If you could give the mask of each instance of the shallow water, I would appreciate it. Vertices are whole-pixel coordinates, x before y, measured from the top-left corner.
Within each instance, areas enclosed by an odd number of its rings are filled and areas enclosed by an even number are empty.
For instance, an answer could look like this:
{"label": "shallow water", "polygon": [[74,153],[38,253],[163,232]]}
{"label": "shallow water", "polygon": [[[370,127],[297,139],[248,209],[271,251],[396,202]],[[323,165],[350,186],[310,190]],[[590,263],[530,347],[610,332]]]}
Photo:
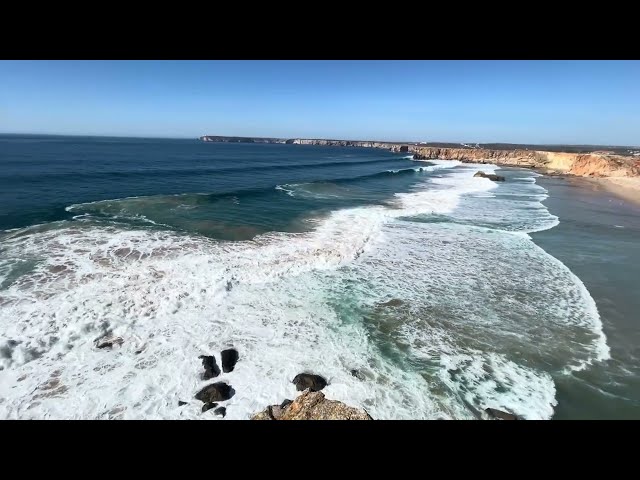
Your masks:
{"label": "shallow water", "polygon": [[[186,140],[101,139],[58,137],[2,137],[3,196],[0,211],[4,231],[0,238],[0,418],[216,418],[201,411],[193,396],[201,386],[199,354],[216,354],[230,345],[240,350],[240,360],[234,371],[219,378],[232,384],[237,394],[227,402],[227,418],[246,418],[266,405],[296,395],[290,380],[301,371],[309,369],[328,378],[327,396],[364,408],[375,418],[479,418],[486,407],[506,409],[530,419],[581,416],[565,392],[582,392],[574,380],[609,365],[610,346],[597,305],[579,277],[537,239],[563,226],[563,216],[547,208],[550,201],[537,173],[501,168],[504,184],[472,176],[479,169],[492,173],[498,167],[445,161],[421,162],[382,150],[288,145],[210,144]],[[109,330],[125,340],[112,350],[96,350],[92,341]],[[361,370],[364,381],[350,375],[352,369]]]}

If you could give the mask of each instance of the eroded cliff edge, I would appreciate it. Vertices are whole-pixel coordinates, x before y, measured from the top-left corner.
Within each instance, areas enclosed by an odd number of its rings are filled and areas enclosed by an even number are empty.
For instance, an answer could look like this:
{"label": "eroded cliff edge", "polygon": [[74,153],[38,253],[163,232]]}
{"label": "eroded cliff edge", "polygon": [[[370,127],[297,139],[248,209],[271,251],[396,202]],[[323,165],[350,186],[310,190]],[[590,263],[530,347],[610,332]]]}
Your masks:
{"label": "eroded cliff edge", "polygon": [[587,154],[522,150],[500,150],[457,148],[440,148],[413,146],[402,147],[394,145],[388,148],[392,151],[413,153],[415,159],[434,159],[457,160],[467,163],[476,163],[489,162],[497,165],[544,169],[549,172],[562,173],[581,176],[602,177],[635,177],[640,176],[640,161],[635,158],[596,152]]}
{"label": "eroded cliff edge", "polygon": [[396,152],[413,154],[415,159],[435,159],[456,160],[466,163],[492,163],[498,165],[540,169],[548,173],[558,173],[589,177],[640,177],[640,159],[636,156],[627,156],[604,152],[577,153],[523,149],[500,149],[472,148],[468,146],[463,148],[435,147],[404,143],[369,141],[317,139],[289,139],[238,137],[203,136],[199,139],[208,142],[267,143],[326,146],[381,148]]}

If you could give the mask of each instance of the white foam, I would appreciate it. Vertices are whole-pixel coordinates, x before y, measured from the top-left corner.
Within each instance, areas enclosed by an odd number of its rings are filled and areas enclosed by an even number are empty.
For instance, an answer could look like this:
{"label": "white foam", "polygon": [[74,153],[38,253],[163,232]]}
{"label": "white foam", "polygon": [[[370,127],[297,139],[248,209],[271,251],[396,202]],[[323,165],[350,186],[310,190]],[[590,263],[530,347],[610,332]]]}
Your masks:
{"label": "white foam", "polygon": [[283,185],[277,185],[274,189],[279,190],[286,192],[285,193],[290,196],[294,196],[295,192],[295,191],[292,187],[298,186],[295,184],[285,184]]}
{"label": "white foam", "polygon": [[461,397],[466,404],[476,407],[477,412],[483,412],[485,408],[493,408],[514,413],[525,419],[534,420],[543,420],[552,418],[557,401],[555,397],[556,390],[553,380],[549,374],[522,367],[498,354],[475,351],[468,354],[442,355],[440,359],[442,367],[440,374],[442,381]]}
{"label": "white foam", "polygon": [[[566,267],[533,245],[528,236],[501,233],[490,237],[471,227],[407,222],[401,219],[413,215],[456,213],[465,195],[486,193],[498,188],[494,182],[472,176],[476,169],[447,161],[442,168],[458,167],[443,177],[432,179],[409,194],[398,194],[391,208],[377,206],[340,210],[315,220],[315,230],[300,234],[272,233],[256,237],[254,241],[222,242],[172,233],[97,227],[53,229],[3,239],[2,245],[5,258],[33,258],[35,267],[0,293],[0,324],[3,374],[0,378],[0,418],[216,418],[201,411],[193,396],[205,383],[197,378],[202,369],[197,355],[216,354],[230,345],[239,349],[241,359],[233,372],[219,377],[233,386],[237,393],[227,404],[227,418],[242,418],[297,394],[290,380],[299,372],[309,369],[329,378],[326,396],[366,408],[374,418],[472,418],[471,411],[459,400],[474,401],[475,408],[502,406],[528,418],[549,418],[555,392],[547,374],[513,360],[496,350],[523,325],[491,310],[469,310],[468,295],[485,291],[473,282],[487,273],[482,267],[488,253],[496,250],[496,239],[524,254],[534,282],[525,284],[535,296],[538,278],[545,280],[541,297],[560,284],[570,289],[559,308],[548,313],[554,332],[563,332],[567,325],[583,337],[585,328],[598,329],[599,318],[588,303],[586,314],[579,304],[590,298],[580,281],[566,275]],[[394,355],[383,354],[371,338],[373,325],[357,315],[345,316],[335,308],[370,308],[387,294],[417,305],[388,320],[404,322],[390,330]],[[578,360],[568,366],[563,358],[554,361],[570,369],[606,358],[604,335],[593,358],[590,345],[581,345]],[[97,350],[91,342],[108,329],[125,340],[122,346],[110,350]],[[442,299],[453,314],[456,308],[468,309],[458,324],[430,312]],[[494,328],[502,332],[491,349],[466,344],[468,330],[482,340]],[[512,266],[503,263],[493,276],[484,277],[486,284],[497,288],[514,276]],[[435,378],[404,364],[400,352],[422,362],[434,362]],[[448,372],[453,364],[466,364],[465,381],[458,385]],[[491,393],[491,382],[510,387],[499,395]],[[348,373],[355,367],[366,374],[365,382]],[[487,363],[496,373],[486,380],[481,371]],[[524,316],[528,303],[523,300],[513,312]],[[191,402],[178,408],[178,399]]]}

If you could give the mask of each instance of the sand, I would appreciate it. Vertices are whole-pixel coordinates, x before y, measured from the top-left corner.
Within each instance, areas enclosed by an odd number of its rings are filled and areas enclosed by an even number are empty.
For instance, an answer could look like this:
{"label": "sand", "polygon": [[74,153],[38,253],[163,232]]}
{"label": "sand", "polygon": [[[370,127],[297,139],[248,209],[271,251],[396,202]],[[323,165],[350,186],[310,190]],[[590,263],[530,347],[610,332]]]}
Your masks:
{"label": "sand", "polygon": [[594,178],[592,177],[588,179],[599,185],[604,189],[626,200],[634,203],[640,206],[640,177],[602,177]]}

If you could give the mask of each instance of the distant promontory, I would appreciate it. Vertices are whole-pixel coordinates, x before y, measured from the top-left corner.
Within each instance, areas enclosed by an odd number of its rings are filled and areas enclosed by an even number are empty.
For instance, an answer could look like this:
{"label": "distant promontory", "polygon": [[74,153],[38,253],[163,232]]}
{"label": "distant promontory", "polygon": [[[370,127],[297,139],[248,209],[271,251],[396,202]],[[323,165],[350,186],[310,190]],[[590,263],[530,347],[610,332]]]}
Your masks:
{"label": "distant promontory", "polygon": [[640,177],[640,147],[620,147],[589,145],[534,145],[512,144],[480,144],[424,142],[393,142],[296,138],[290,139],[275,138],[210,136],[200,136],[200,140],[207,142],[281,144],[382,148],[395,152],[412,154],[415,160],[441,159],[456,160],[466,163],[492,163],[498,165],[540,169],[548,173],[565,174],[589,177]]}

